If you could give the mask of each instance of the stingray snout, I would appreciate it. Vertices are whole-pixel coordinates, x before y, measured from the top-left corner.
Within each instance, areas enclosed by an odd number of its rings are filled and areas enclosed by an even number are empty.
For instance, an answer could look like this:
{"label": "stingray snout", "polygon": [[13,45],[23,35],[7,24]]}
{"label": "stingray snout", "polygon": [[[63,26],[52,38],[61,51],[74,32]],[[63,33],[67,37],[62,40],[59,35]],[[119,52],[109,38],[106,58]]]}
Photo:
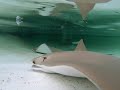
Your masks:
{"label": "stingray snout", "polygon": [[46,60],[48,58],[45,56],[41,56],[43,57],[38,57],[33,59],[33,64],[40,64]]}
{"label": "stingray snout", "polygon": [[35,61],[33,61],[33,64],[35,64]]}

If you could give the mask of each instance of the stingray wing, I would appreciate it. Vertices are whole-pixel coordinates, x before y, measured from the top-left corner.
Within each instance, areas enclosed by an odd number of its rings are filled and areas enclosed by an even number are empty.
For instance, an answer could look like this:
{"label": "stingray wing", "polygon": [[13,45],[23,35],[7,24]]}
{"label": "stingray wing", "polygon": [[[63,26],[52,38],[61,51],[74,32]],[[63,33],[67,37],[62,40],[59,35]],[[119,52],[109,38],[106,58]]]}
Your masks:
{"label": "stingray wing", "polygon": [[83,20],[85,20],[89,12],[94,8],[95,4],[96,3],[77,3],[78,8],[79,7],[81,15]]}
{"label": "stingray wing", "polygon": [[81,39],[78,43],[77,48],[76,46],[75,51],[87,51],[87,49],[83,41],[83,39]]}
{"label": "stingray wing", "polygon": [[[77,70],[78,68],[82,73],[86,75],[88,79],[92,82],[101,90],[120,90],[120,69],[119,71],[120,65],[120,59],[112,58],[113,59],[108,59],[101,57],[101,59],[99,58],[101,60],[97,60],[99,61],[92,59],[94,60],[90,60],[90,62],[81,60],[79,63],[79,66],[77,66]],[[76,67],[77,64],[74,66]],[[75,62],[77,63],[79,62]]]}
{"label": "stingray wing", "polygon": [[105,3],[110,1],[112,0],[75,0],[75,1],[77,5],[80,10],[81,15],[83,20],[85,20],[89,12],[94,8],[95,4],[100,3]]}

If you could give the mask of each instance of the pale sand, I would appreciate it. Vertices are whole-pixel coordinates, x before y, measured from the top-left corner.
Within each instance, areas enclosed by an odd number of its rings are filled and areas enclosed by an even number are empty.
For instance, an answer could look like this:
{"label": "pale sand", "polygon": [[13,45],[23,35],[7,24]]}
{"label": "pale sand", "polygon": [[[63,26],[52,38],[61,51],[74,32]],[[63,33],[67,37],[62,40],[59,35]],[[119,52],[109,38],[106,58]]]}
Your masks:
{"label": "pale sand", "polygon": [[55,74],[47,74],[42,72],[38,72],[32,71],[31,66],[31,64],[0,64],[0,90],[98,90],[91,82],[86,79],[79,78],[69,77],[64,76]]}

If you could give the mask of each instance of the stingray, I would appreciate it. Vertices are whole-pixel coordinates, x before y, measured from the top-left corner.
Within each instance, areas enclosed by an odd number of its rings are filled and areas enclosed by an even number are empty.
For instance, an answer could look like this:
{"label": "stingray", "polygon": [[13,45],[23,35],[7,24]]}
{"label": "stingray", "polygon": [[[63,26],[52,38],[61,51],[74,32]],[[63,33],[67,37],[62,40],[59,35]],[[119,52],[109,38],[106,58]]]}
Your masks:
{"label": "stingray", "polygon": [[[86,78],[84,74],[83,74],[77,70],[71,67],[64,65],[59,66],[49,67],[42,65],[35,64],[34,66],[33,64],[33,69],[35,70],[39,70],[49,73],[56,73],[68,76],[73,76],[77,77]],[[46,59],[46,55],[44,58],[44,55],[49,54],[51,54],[57,52],[65,52],[63,50],[56,48],[47,46],[47,44],[43,43],[45,44],[41,44],[36,50],[37,53],[44,54],[42,57],[45,59]],[[83,39],[81,39],[79,43],[78,41],[78,44],[76,48],[75,47],[75,51],[80,51],[78,50],[82,51],[86,51],[87,50],[84,44]],[[37,59],[36,57],[35,59]]]}
{"label": "stingray", "polygon": [[[73,3],[56,3],[56,6],[52,12],[51,10],[51,15],[54,15],[52,16],[60,14],[60,12],[64,11],[68,11],[74,8],[75,8],[75,4],[74,3],[76,3],[77,7],[80,9],[80,13],[82,17],[83,20],[86,20],[86,18],[89,12],[94,8],[97,3],[106,3],[112,0],[73,0]],[[71,2],[72,0],[66,0],[70,2]]]}
{"label": "stingray", "polygon": [[[63,13],[61,12],[70,11],[72,9],[76,8],[76,4],[77,6],[80,10],[80,14],[81,14],[83,20],[86,20],[86,18],[89,12],[94,8],[97,3],[106,3],[112,0],[67,0],[63,2],[59,2],[55,3],[54,1],[54,4],[56,4],[48,7],[48,4],[45,4],[43,9],[43,7],[37,8],[40,15],[47,16],[51,15],[52,16],[57,16],[61,14]],[[49,14],[46,14],[47,13]]]}
{"label": "stingray", "polygon": [[83,20],[86,20],[86,18],[89,12],[94,8],[95,4],[100,3],[105,3],[110,1],[112,0],[74,0],[74,1],[77,5],[80,10],[81,15]]}
{"label": "stingray", "polygon": [[[68,76],[70,73],[70,76],[78,76],[79,73],[82,76],[80,77],[84,77],[90,80],[98,89],[103,90],[119,90],[120,88],[120,84],[119,86],[120,80],[120,69],[119,71],[120,65],[120,58],[115,57],[110,55],[107,55],[100,53],[88,51],[85,51],[87,49],[84,47],[80,47],[82,48],[85,48],[85,50],[83,49],[80,51],[82,49],[80,49],[76,51],[77,48],[76,47],[75,51],[68,51],[58,52],[54,52],[51,54],[41,56],[43,57],[38,57],[34,59],[33,60],[33,67],[37,66],[35,67],[38,69],[40,69],[47,72],[47,70],[51,73],[53,73],[57,70],[49,69],[54,67],[63,66],[70,67],[75,70],[76,70],[76,72],[68,71],[67,74]],[[80,42],[77,47],[83,46],[85,45],[81,45],[81,43]],[[58,72],[59,74],[59,71],[55,72],[57,73]],[[64,71],[64,68],[63,69]],[[77,72],[78,71],[80,72]],[[61,75],[61,72],[60,73]]]}

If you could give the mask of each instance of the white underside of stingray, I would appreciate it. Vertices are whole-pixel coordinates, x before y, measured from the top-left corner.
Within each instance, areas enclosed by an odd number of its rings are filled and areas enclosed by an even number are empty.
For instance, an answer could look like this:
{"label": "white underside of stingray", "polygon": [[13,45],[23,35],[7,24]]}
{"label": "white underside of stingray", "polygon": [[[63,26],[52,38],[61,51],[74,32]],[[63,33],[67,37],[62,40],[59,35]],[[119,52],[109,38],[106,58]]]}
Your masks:
{"label": "white underside of stingray", "polygon": [[63,65],[59,66],[47,67],[49,66],[41,65],[33,65],[33,70],[40,71],[38,70],[48,73],[55,73],[67,76],[71,76],[76,77],[86,78],[86,77],[83,73],[78,70],[73,68],[73,67]]}

